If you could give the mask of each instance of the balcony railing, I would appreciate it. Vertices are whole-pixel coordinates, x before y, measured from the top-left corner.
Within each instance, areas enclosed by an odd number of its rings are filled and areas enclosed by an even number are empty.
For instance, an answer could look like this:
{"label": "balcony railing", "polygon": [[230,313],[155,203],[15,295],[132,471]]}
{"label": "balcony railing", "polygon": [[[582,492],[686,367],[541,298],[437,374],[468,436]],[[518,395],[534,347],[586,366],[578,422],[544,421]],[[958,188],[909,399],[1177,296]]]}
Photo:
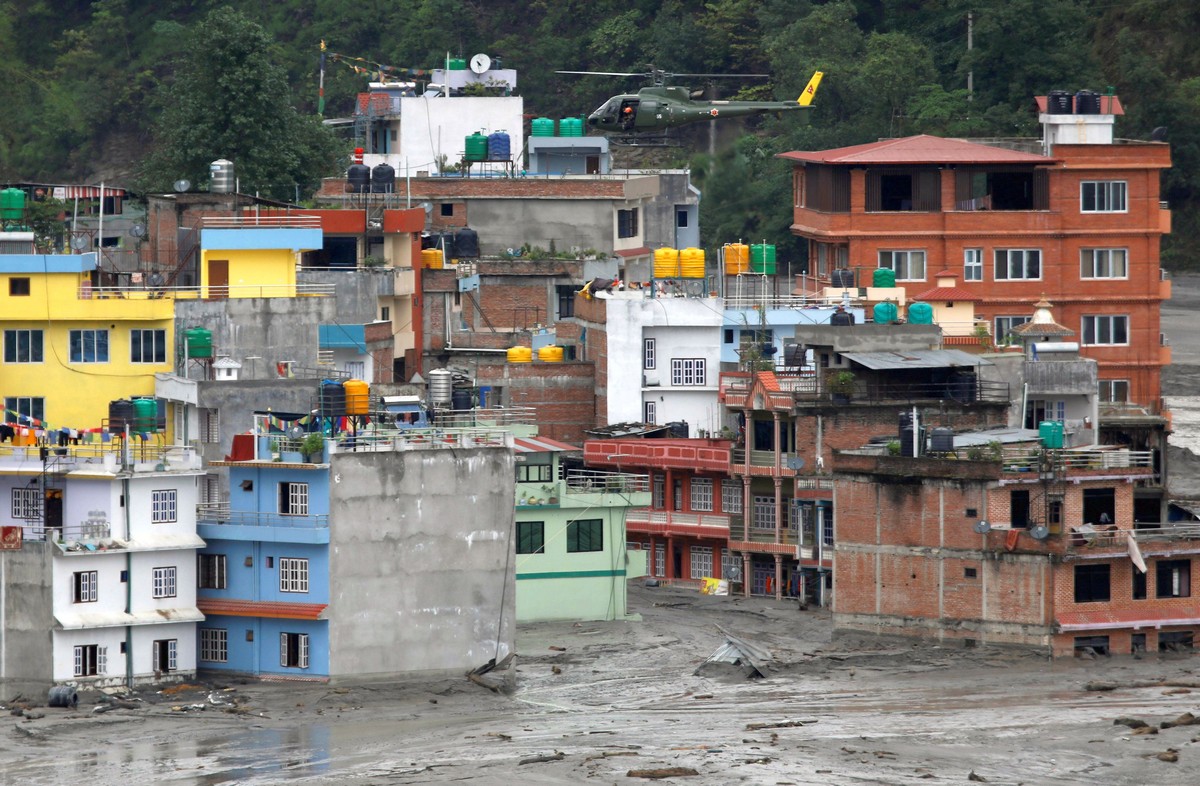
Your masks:
{"label": "balcony railing", "polygon": [[201,218],[201,229],[279,228],[322,228],[320,216],[270,213],[265,215],[253,214],[248,214],[237,216],[205,216]]}
{"label": "balcony railing", "polygon": [[659,510],[647,508],[638,508],[629,510],[627,517],[627,523],[655,524],[668,526],[675,525],[694,527],[708,527],[715,530],[714,535],[721,534],[728,535],[730,524],[730,515]]}
{"label": "balcony railing", "polygon": [[577,469],[568,471],[565,481],[567,493],[605,493],[624,494],[650,492],[649,475],[639,474]]}
{"label": "balcony railing", "polygon": [[1087,449],[1046,450],[1036,448],[1006,448],[1001,451],[1001,461],[1006,471],[1038,471],[1042,472],[1142,468],[1153,468],[1154,453],[1150,451]]}
{"label": "balcony railing", "polygon": [[435,426],[443,428],[467,428],[515,425],[531,425],[536,423],[536,410],[532,407],[511,407],[507,408],[494,408],[438,411],[434,417]]}
{"label": "balcony railing", "polygon": [[323,529],[328,527],[328,515],[297,515],[258,511],[239,511],[231,510],[228,503],[206,503],[198,505],[196,511],[198,524],[207,524],[261,527],[275,527],[309,529]]}
{"label": "balcony railing", "polygon": [[1128,541],[1131,537],[1139,546],[1156,543],[1186,540],[1200,540],[1200,522],[1190,522],[1173,525],[1130,529],[1097,529],[1081,531],[1077,528],[1070,528],[1067,534],[1069,545],[1076,548],[1083,548],[1087,547],[1100,548],[1116,547],[1127,548]]}
{"label": "balcony railing", "polygon": [[[775,453],[771,450],[750,450],[750,466],[770,468],[775,465]],[[796,453],[785,452],[780,455],[780,467],[786,474],[794,474],[796,460],[800,458]],[[746,448],[734,448],[731,452],[731,468],[735,473],[741,468],[745,466],[746,458]]]}
{"label": "balcony railing", "polygon": [[298,282],[291,284],[238,284],[217,286],[123,287],[96,287],[85,284],[80,286],[77,295],[80,300],[150,300],[168,298],[183,300],[192,300],[210,298],[271,298],[301,296],[333,296],[336,286],[331,283],[310,283]]}

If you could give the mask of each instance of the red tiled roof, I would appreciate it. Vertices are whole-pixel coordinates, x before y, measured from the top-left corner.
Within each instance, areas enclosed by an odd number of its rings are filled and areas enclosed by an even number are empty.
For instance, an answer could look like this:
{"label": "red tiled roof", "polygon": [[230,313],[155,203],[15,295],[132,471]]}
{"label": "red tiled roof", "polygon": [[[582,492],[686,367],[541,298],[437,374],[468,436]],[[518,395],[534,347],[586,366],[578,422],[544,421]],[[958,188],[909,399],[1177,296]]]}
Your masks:
{"label": "red tiled roof", "polygon": [[919,294],[911,296],[913,300],[947,302],[951,301],[970,302],[977,302],[985,299],[975,289],[955,286],[953,287],[935,287]]}
{"label": "red tiled roof", "polygon": [[767,392],[780,392],[781,390],[778,380],[774,372],[770,371],[762,371],[757,373],[757,378]]}
{"label": "red tiled roof", "polygon": [[776,157],[799,162],[830,164],[1051,164],[1054,158],[976,143],[961,139],[945,138],[927,135],[908,137],[821,151],[794,151],[780,154]]}
{"label": "red tiled roof", "polygon": [[205,615],[220,615],[244,617],[258,617],[313,620],[320,619],[323,611],[327,608],[327,604],[303,603],[200,598],[197,602],[197,606]]}
{"label": "red tiled roof", "polygon": [[618,256],[626,259],[636,257],[648,255],[652,253],[652,249],[644,246],[630,249],[619,250],[615,252]]}

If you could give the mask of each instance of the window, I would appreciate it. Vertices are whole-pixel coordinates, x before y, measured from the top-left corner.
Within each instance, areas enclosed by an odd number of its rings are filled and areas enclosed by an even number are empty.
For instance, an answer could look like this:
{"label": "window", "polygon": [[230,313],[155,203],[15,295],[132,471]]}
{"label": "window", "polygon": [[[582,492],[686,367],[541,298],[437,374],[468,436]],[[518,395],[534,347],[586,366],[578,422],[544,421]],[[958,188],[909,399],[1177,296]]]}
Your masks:
{"label": "window", "polygon": [[1099,399],[1101,403],[1127,403],[1129,399],[1129,380],[1099,380]]}
{"label": "window", "polygon": [[1160,598],[1181,597],[1190,597],[1190,560],[1161,560],[1156,563],[1156,597]]}
{"label": "window", "polygon": [[27,329],[11,329],[4,331],[4,362],[9,363],[43,363],[43,331]]}
{"label": "window", "polygon": [[578,520],[567,523],[567,553],[598,552],[603,550],[603,522],[598,519],[591,520]]}
{"label": "window", "polygon": [[540,554],[545,553],[544,544],[544,522],[519,521],[516,523],[517,535],[516,554]]}
{"label": "window", "polygon": [[223,663],[228,662],[228,629],[199,628],[200,649],[199,658],[203,661]]}
{"label": "window", "polygon": [[308,483],[284,482],[279,484],[279,511],[281,515],[308,516]]}
{"label": "window", "polygon": [[107,673],[106,666],[106,660],[107,648],[96,645],[80,645],[74,647],[74,676],[79,677],[103,675]]}
{"label": "window", "polygon": [[1123,279],[1128,277],[1127,256],[1127,250],[1122,248],[1090,249],[1081,249],[1081,278],[1087,279],[1106,278],[1114,278]]}
{"label": "window", "polygon": [[30,279],[22,277],[13,277],[9,279],[9,296],[28,296],[31,294],[30,285]]}
{"label": "window", "polygon": [[308,573],[309,561],[305,558],[279,558],[279,592],[298,593],[307,593],[309,589]]}
{"label": "window", "polygon": [[74,603],[96,602],[98,594],[98,571],[82,571],[73,573],[72,592],[72,599]]}
{"label": "window", "polygon": [[309,635],[298,633],[280,633],[280,665],[284,667],[305,669],[309,668]]}
{"label": "window", "polygon": [[520,463],[517,466],[517,482],[549,482],[553,480],[552,473],[553,468],[551,464],[539,463],[540,464]]}
{"label": "window", "polygon": [[226,554],[197,554],[198,563],[197,567],[198,587],[205,589],[227,589],[227,567]]}
{"label": "window", "polygon": [[1082,181],[1081,186],[1081,212],[1127,212],[1127,186],[1125,181]]}
{"label": "window", "polygon": [[203,409],[201,412],[201,441],[210,444],[214,444],[220,442],[220,418],[218,409]]}
{"label": "window", "polygon": [[676,224],[677,228],[687,228],[689,223],[688,218],[688,210],[677,209],[676,214]]}
{"label": "window", "polygon": [[575,294],[576,288],[572,285],[557,285],[555,288],[558,313],[558,319],[564,319],[574,317]]}
{"label": "window", "polygon": [[1131,596],[1133,600],[1145,600],[1147,597],[1147,574],[1134,567],[1132,571],[1132,579]]}
{"label": "window", "polygon": [[1086,637],[1074,637],[1074,654],[1077,658],[1083,655],[1102,655],[1107,656],[1110,652],[1110,642],[1108,636],[1086,636]]}
{"label": "window", "polygon": [[386,322],[390,321],[390,307],[382,306],[380,309],[380,322]]}
{"label": "window", "polygon": [[152,642],[152,664],[155,671],[164,673],[177,670],[178,666],[177,657],[177,639],[169,640],[156,640]]}
{"label": "window", "polygon": [[983,281],[983,259],[982,254],[983,250],[979,248],[968,248],[964,250],[964,281]]}
{"label": "window", "polygon": [[925,281],[925,271],[926,255],[924,250],[913,250],[911,251],[880,251],[878,267],[890,269],[895,272],[897,281]]}
{"label": "window", "polygon": [[741,482],[731,479],[721,479],[722,512],[729,513],[742,513],[742,486]]}
{"label": "window", "polygon": [[690,508],[694,511],[713,511],[713,480],[710,478],[692,478],[690,482]]}
{"label": "window", "polygon": [[1010,526],[1015,529],[1027,529],[1030,521],[1030,493],[1027,489],[1010,491]]}
{"label": "window", "polygon": [[1039,249],[996,249],[994,253],[994,277],[996,281],[1007,280],[1035,280],[1041,278],[1041,253]]}
{"label": "window", "polygon": [[153,598],[171,598],[176,597],[176,580],[177,576],[176,567],[161,567],[153,569]]}
{"label": "window", "polygon": [[964,567],[964,578],[968,579],[972,579],[977,578],[977,568],[973,567]]}
{"label": "window", "polygon": [[704,386],[706,382],[706,361],[702,358],[671,359],[672,385],[679,386]]}
{"label": "window", "polygon": [[109,335],[107,330],[71,330],[69,333],[70,363],[107,363],[109,359]]}
{"label": "window", "polygon": [[643,422],[647,424],[656,424],[656,402],[652,401],[645,401],[643,404]]}
{"label": "window", "polygon": [[775,501],[773,496],[753,496],[752,505],[751,527],[755,529],[774,529],[776,521],[775,512]]}
{"label": "window", "polygon": [[1158,637],[1158,652],[1190,651],[1194,648],[1193,631],[1161,631]]}
{"label": "window", "polygon": [[1074,599],[1075,603],[1098,602],[1106,602],[1110,600],[1110,564],[1077,564],[1074,569]]}
{"label": "window", "polygon": [[658,474],[653,476],[652,483],[652,497],[651,504],[653,508],[660,509],[665,508],[665,479],[663,475]]}
{"label": "window", "polygon": [[999,316],[995,318],[995,330],[994,335],[997,343],[1004,343],[1012,341],[1011,333],[1013,328],[1029,322],[1031,318],[1027,316]]}
{"label": "window", "polygon": [[443,217],[452,217],[454,214],[454,207],[453,203],[441,203],[439,207],[440,209],[440,215]]}
{"label": "window", "polygon": [[1128,345],[1128,317],[1113,315],[1082,316],[1082,327],[1083,345]]}
{"label": "window", "polygon": [[36,488],[12,488],[11,517],[15,519],[36,520],[41,518],[41,489]]}
{"label": "window", "polygon": [[822,544],[825,546],[834,546],[834,522],[831,510],[827,507],[818,507],[818,511],[822,525]]}
{"label": "window", "polygon": [[646,338],[643,342],[643,369],[656,369],[656,340],[653,338]]}
{"label": "window", "polygon": [[712,576],[713,568],[713,551],[712,547],[692,545],[689,550],[690,564],[690,578],[695,579]]}
{"label": "window", "polygon": [[131,350],[130,359],[132,363],[166,363],[166,330],[143,330],[135,329],[130,332]]}
{"label": "window", "polygon": [[177,492],[175,489],[152,491],[152,523],[171,523],[177,521]]}
{"label": "window", "polygon": [[633,209],[617,210],[618,226],[618,238],[630,238],[638,236],[638,208],[631,208]]}

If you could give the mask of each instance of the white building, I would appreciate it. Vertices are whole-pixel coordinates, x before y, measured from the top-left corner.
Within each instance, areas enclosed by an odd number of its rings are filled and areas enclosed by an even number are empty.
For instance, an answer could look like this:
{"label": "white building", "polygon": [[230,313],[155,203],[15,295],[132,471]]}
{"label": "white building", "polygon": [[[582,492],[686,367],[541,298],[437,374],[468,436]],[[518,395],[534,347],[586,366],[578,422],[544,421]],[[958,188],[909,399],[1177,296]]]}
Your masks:
{"label": "white building", "polygon": [[180,680],[194,675],[196,666],[196,623],[204,618],[196,606],[196,550],[205,544],[196,534],[195,515],[201,471],[199,458],[193,450],[136,442],[123,451],[119,440],[48,449],[0,446],[0,524],[10,536],[20,527],[19,548],[0,553],[0,583],[4,591],[3,639],[0,643],[0,679],[26,684],[123,685]]}

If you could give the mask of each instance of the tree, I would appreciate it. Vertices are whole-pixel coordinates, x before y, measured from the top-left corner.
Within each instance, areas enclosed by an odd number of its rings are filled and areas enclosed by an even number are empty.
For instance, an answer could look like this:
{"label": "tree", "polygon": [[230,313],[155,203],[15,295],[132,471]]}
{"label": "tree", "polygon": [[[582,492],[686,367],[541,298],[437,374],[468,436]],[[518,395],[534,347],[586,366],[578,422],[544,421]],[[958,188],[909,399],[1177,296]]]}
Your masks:
{"label": "tree", "polygon": [[300,116],[293,106],[285,72],[277,63],[274,43],[261,27],[238,11],[223,7],[210,13],[191,30],[173,79],[159,98],[163,112],[155,129],[155,147],[143,170],[142,185],[148,190],[161,190],[177,179],[188,178],[197,183],[207,182],[210,162],[222,158],[233,161],[242,191],[291,199],[298,187],[306,196],[319,185],[320,178],[335,173],[345,150],[317,118]]}

